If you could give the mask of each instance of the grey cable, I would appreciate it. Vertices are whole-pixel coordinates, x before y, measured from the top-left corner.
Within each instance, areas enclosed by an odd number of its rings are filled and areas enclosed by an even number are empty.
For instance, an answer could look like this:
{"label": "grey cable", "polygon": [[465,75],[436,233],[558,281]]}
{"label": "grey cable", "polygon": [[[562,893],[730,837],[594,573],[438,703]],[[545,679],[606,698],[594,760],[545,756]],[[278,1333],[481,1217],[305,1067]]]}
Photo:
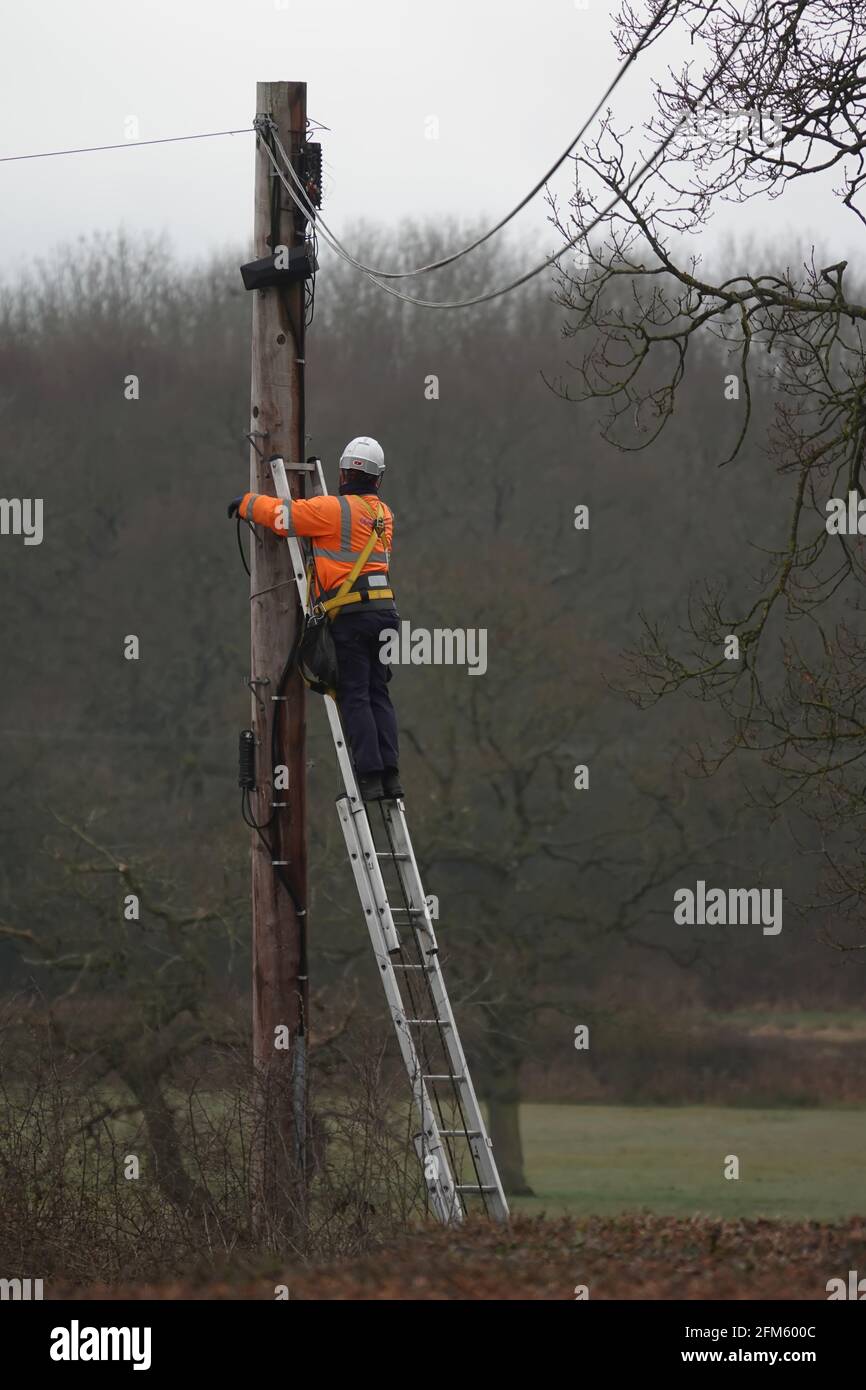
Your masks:
{"label": "grey cable", "polygon": [[44,152],[13,156],[0,157],[0,162],[12,162],[110,150],[130,148],[226,136],[252,132],[256,127],[250,126],[238,129],[140,141],[126,141],[122,143]]}
{"label": "grey cable", "polygon": [[[130,141],[114,144],[35,153],[23,155],[0,157],[0,162],[12,162],[118,149],[209,138],[246,133],[253,133],[255,126],[251,126],[238,129],[142,141]],[[330,128],[308,116],[307,126],[330,132]]]}
{"label": "grey cable", "polygon": [[[439,260],[405,271],[392,272],[369,266],[352,257],[319,213],[317,223],[331,239],[334,249],[356,268],[382,279],[400,279],[409,278],[450,265],[481,246],[508,224],[541,190],[570,155],[598,115],[604,104],[614,92],[630,66],[639,56],[671,6],[674,0],[664,0],[658,12],[642,33],[621,67],[569,145],[523,199],[497,223],[471,243],[457,251]],[[279,138],[273,123],[261,122],[273,131],[278,144]],[[712,9],[718,1],[713,0]],[[285,151],[280,150],[285,160]]]}
{"label": "grey cable", "polygon": [[[556,263],[576,243],[585,239],[655,164],[673,140],[686,119],[684,115],[617,195],[600,211],[587,228],[568,240],[561,249],[516,280],[506,285],[465,300],[449,301],[428,301],[408,295],[383,282],[371,271],[345,254],[332,239],[317,217],[317,211],[313,208],[272,124],[268,128],[291,176],[300,191],[300,198],[288,183],[267,141],[263,141],[263,145],[279,178],[298,209],[312,222],[322,226],[324,239],[335,253],[345,259],[387,294],[419,307],[434,309],[456,309],[470,307],[490,301],[519,287]],[[720,77],[732,60],[745,38],[744,30],[725,59],[710,76],[699,93],[696,104],[701,101],[714,82]]]}

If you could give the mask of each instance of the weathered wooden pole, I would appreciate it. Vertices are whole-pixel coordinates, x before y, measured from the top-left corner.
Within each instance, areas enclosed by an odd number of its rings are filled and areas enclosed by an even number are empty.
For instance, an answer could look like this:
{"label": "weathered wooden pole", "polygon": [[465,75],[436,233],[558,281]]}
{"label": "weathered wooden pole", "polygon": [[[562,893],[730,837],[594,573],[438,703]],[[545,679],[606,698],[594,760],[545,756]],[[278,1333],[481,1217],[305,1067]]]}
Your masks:
{"label": "weathered wooden pole", "polygon": [[[276,1233],[295,1222],[305,1198],[307,995],[306,962],[307,849],[305,777],[305,688],[296,668],[280,684],[301,618],[286,542],[265,531],[251,549],[251,646],[252,726],[257,742],[257,790],[250,803],[261,832],[252,832],[252,961],[253,1045],[258,1091],[256,1162],[258,1219]],[[304,281],[253,291],[251,401],[251,431],[261,454],[253,447],[250,457],[250,491],[275,495],[267,457],[278,452],[289,463],[304,460]],[[256,140],[254,259],[302,244],[306,225],[274,171],[265,146],[267,131],[260,130]],[[271,117],[287,155],[297,161],[306,137],[306,83],[264,82],[257,84],[256,115]],[[304,496],[304,473],[288,470],[292,496]]]}

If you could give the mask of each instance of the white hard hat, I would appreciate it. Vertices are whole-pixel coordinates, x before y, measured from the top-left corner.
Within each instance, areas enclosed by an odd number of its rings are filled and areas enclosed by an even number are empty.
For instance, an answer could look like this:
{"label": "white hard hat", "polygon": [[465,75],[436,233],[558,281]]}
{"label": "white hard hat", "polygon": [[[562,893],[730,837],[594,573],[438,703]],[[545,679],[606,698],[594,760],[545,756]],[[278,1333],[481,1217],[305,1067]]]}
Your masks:
{"label": "white hard hat", "polygon": [[340,469],[356,469],[375,476],[381,475],[385,470],[384,452],[377,441],[369,437],[356,437],[347,444],[340,459]]}

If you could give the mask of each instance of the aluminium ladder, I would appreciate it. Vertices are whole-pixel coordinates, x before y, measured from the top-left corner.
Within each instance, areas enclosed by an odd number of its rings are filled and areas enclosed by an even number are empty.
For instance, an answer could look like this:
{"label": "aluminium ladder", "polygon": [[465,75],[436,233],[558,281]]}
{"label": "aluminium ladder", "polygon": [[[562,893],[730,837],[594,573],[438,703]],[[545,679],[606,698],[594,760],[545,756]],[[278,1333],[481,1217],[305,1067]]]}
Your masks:
{"label": "aluminium ladder", "polygon": [[[476,1198],[490,1217],[507,1220],[508,1207],[444,982],[430,907],[425,895],[409,832],[402,798],[369,804],[380,808],[382,828],[377,848],[372,815],[360,797],[348,745],[335,700],[323,697],[345,790],[336,804],[350,862],[410,1086],[419,1129],[413,1137],[431,1207],[442,1224],[460,1224],[471,1209],[469,1199]],[[286,536],[302,611],[308,608],[306,556],[298,537]],[[290,502],[285,460],[278,457],[269,462],[278,499]],[[289,467],[311,473],[313,496],[328,493],[319,460]],[[402,900],[402,907],[392,906],[384,871],[388,871],[391,893]],[[414,959],[405,959],[411,947]]]}

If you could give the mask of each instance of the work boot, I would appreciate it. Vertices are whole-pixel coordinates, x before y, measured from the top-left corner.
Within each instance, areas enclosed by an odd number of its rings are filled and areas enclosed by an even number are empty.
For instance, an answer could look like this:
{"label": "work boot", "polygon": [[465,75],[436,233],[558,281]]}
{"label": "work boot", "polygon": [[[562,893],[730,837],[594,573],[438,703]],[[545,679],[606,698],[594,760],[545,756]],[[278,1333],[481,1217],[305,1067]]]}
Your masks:
{"label": "work boot", "polygon": [[363,801],[368,802],[382,800],[385,794],[383,786],[381,773],[376,772],[365,775],[358,775],[357,780],[360,793]]}
{"label": "work boot", "polygon": [[385,799],[392,799],[403,798],[405,795],[404,790],[401,784],[399,772],[397,768],[386,768],[382,775],[382,780]]}

